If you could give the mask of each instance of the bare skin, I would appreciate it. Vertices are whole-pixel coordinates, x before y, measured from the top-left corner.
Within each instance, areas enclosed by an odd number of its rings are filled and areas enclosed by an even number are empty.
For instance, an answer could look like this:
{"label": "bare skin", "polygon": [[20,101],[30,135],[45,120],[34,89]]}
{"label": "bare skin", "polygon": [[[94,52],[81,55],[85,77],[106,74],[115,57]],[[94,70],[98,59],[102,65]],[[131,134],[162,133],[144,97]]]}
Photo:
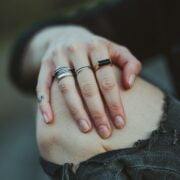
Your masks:
{"label": "bare skin", "polygon": [[[58,164],[62,164],[67,162],[77,164],[82,161],[86,160],[91,157],[100,153],[112,150],[125,148],[132,147],[135,142],[140,139],[147,139],[152,131],[158,128],[158,125],[161,118],[162,113],[163,99],[164,95],[162,91],[145,81],[137,77],[133,90],[125,91],[120,83],[120,73],[118,69],[114,68],[115,73],[117,82],[119,85],[119,91],[121,92],[122,100],[124,104],[125,112],[127,116],[127,122],[126,127],[121,130],[117,130],[114,128],[113,132],[110,138],[105,140],[99,137],[94,128],[90,133],[84,134],[77,128],[72,115],[69,111],[64,101],[63,96],[59,91],[58,85],[56,81],[54,81],[51,91],[51,102],[54,113],[55,120],[53,124],[49,126],[43,123],[41,114],[38,110],[37,119],[37,139],[40,153],[43,158],[47,160]],[[109,121],[111,121],[110,116],[109,117]]]}
{"label": "bare skin", "polygon": [[[58,26],[46,28],[36,34],[31,40],[24,55],[23,66],[23,77],[33,78],[35,74],[38,74],[37,86],[36,88],[38,101],[40,102],[39,107],[43,117],[44,122],[47,124],[52,124],[54,119],[49,96],[55,70],[64,67],[68,68],[73,68],[76,72],[84,66],[83,73],[78,73],[76,77],[76,82],[74,77],[70,76],[60,81],[59,87],[64,96],[65,102],[71,113],[74,113],[74,109],[76,106],[76,113],[78,110],[78,113],[74,114],[73,118],[77,123],[77,125],[82,132],[86,133],[92,129],[92,124],[94,124],[99,135],[103,138],[108,138],[112,132],[112,127],[109,122],[105,112],[105,108],[103,103],[103,99],[106,101],[107,107],[110,113],[112,122],[117,129],[123,128],[125,126],[126,118],[120,96],[111,65],[111,62],[121,68],[122,72],[122,77],[123,87],[127,89],[132,88],[135,78],[141,72],[141,64],[137,58],[133,56],[131,52],[126,47],[119,45],[93,33],[83,27],[70,25],[65,26]],[[102,68],[96,69],[97,65],[105,59],[108,59],[109,65],[107,65]],[[74,102],[70,100],[74,98]],[[77,88],[77,87],[79,87],[79,92]]]}

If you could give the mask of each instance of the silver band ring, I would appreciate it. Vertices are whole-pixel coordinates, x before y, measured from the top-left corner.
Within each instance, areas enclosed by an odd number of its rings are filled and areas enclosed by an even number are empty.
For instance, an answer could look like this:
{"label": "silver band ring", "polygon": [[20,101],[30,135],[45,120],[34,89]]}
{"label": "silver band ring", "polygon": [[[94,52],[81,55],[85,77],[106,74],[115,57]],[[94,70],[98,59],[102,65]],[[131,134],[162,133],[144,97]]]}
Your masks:
{"label": "silver band ring", "polygon": [[55,70],[55,75],[56,77],[56,73],[63,72],[61,73],[68,71],[73,71],[73,68],[67,67],[63,66],[65,67],[60,67]]}
{"label": "silver band ring", "polygon": [[71,72],[68,72],[61,74],[56,77],[58,81],[59,81],[65,77],[72,76],[73,76],[73,73]]}
{"label": "silver band ring", "polygon": [[102,66],[108,65],[112,65],[112,61],[109,59],[104,59],[99,61],[98,61],[96,65],[94,67],[95,72],[96,71]]}
{"label": "silver band ring", "polygon": [[91,66],[86,66],[78,68],[75,72],[76,72],[76,76],[77,75],[83,70],[86,68],[92,69],[91,68]]}
{"label": "silver band ring", "polygon": [[56,68],[55,75],[56,79],[59,81],[63,78],[69,76],[73,76],[73,69],[68,67],[61,67],[57,69]]}

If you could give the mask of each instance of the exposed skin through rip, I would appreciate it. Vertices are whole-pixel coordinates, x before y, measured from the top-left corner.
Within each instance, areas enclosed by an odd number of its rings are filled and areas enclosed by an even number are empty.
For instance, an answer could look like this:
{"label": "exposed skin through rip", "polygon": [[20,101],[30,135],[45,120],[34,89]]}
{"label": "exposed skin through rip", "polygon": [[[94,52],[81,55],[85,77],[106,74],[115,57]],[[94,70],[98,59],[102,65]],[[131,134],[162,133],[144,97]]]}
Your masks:
{"label": "exposed skin through rip", "polygon": [[[78,129],[72,116],[67,108],[63,99],[63,96],[59,93],[59,89],[56,80],[53,84],[51,91],[51,101],[54,113],[54,123],[49,126],[43,123],[42,118],[40,113],[38,111],[37,120],[37,139],[40,152],[41,156],[48,161],[53,162],[57,164],[72,163],[77,164],[82,161],[86,160],[91,157],[100,153],[112,150],[125,148],[132,147],[137,140],[142,139],[147,139],[150,135],[153,130],[157,129],[162,115],[162,111],[163,101],[164,96],[163,92],[154,86],[143,80],[138,77],[132,90],[124,91],[120,83],[119,88],[127,117],[127,123],[125,128],[118,130],[114,128],[113,132],[110,138],[105,140],[99,137],[94,128],[90,133],[84,134]],[[115,76],[116,74],[117,81],[119,81],[121,75],[118,70],[114,68]]]}

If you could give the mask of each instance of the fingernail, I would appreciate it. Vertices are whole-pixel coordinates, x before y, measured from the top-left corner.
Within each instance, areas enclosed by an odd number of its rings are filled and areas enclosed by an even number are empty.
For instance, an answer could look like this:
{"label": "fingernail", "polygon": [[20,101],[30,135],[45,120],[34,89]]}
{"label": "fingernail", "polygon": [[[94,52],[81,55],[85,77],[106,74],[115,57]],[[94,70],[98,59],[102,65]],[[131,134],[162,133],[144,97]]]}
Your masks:
{"label": "fingernail", "polygon": [[130,74],[129,81],[129,85],[132,86],[135,80],[135,76],[136,77],[133,73],[131,76]]}
{"label": "fingernail", "polygon": [[47,124],[49,123],[49,119],[47,115],[45,114],[47,113],[43,113],[44,122]]}
{"label": "fingernail", "polygon": [[90,131],[88,130],[90,129],[89,125],[86,120],[80,120],[78,123],[81,131],[82,130],[84,132]]}
{"label": "fingernail", "polygon": [[124,121],[122,117],[120,116],[116,116],[115,120],[115,124],[117,128],[123,128],[124,126]]}
{"label": "fingernail", "polygon": [[105,125],[100,125],[98,129],[100,134],[102,138],[108,138],[110,136],[110,132],[107,126]]}

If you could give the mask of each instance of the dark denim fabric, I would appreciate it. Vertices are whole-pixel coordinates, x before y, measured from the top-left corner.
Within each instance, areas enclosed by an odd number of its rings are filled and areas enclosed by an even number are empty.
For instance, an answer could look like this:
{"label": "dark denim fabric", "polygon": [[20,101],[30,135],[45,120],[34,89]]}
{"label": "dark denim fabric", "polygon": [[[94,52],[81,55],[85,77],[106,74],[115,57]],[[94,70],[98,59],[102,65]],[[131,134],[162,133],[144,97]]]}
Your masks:
{"label": "dark denim fabric", "polygon": [[69,164],[59,165],[54,164],[41,159],[42,166],[46,173],[50,176],[55,180],[180,180],[180,102],[172,97],[168,96],[165,99],[164,109],[164,113],[160,122],[158,130],[153,131],[149,139],[145,140],[140,140],[136,142],[132,148],[129,148],[111,151],[97,155],[84,162],[81,162],[75,173],[72,169],[73,164]]}

